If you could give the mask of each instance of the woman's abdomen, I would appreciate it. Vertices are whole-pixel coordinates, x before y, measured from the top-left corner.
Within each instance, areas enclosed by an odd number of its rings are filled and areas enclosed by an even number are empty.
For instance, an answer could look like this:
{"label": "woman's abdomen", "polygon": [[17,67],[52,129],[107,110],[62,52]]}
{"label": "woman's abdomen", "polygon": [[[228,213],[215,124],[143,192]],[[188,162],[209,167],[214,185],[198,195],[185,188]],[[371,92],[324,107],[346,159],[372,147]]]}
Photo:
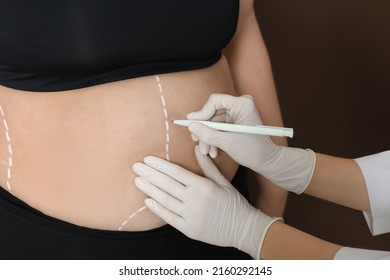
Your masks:
{"label": "woman's abdomen", "polygon": [[[50,216],[81,226],[100,229],[137,231],[159,227],[165,223],[144,207],[144,195],[133,185],[135,175],[132,171],[132,164],[143,159],[147,155],[155,155],[171,161],[200,174],[200,170],[195,160],[193,151],[195,144],[186,128],[173,125],[170,120],[185,118],[187,113],[200,109],[212,92],[235,93],[227,62],[223,59],[215,65],[206,69],[137,78],[70,91],[49,93],[23,92],[0,87],[1,124],[0,129],[0,185],[33,207]],[[219,153],[216,162],[225,176],[231,179],[236,171],[237,165],[223,153]]]}

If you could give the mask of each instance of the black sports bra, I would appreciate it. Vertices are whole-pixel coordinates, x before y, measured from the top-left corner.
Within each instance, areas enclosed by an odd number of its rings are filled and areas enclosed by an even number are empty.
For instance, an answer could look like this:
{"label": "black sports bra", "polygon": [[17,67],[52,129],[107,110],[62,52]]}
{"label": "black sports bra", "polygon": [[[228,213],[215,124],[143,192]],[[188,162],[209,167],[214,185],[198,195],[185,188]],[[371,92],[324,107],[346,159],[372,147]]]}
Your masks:
{"label": "black sports bra", "polygon": [[73,89],[130,78],[155,74],[203,68],[212,65],[220,58],[222,50],[234,35],[238,18],[239,0],[68,0],[64,1],[54,0],[48,1],[0,0],[0,84],[12,88],[30,91],[56,91]]}

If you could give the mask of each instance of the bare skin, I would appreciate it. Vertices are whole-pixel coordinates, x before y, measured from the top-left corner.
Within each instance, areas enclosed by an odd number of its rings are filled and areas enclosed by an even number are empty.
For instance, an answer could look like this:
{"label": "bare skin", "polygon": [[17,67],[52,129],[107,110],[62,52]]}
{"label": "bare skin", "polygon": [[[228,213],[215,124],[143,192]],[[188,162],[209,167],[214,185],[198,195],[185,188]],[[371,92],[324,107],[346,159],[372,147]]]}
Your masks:
{"label": "bare skin", "polygon": [[[360,169],[354,160],[316,153],[316,165],[313,176],[305,192],[307,194],[327,200],[342,205],[362,211],[370,211],[370,207],[366,184]],[[266,235],[260,257],[263,259],[333,259],[341,246],[318,238],[282,223],[276,221],[269,229]]]}
{"label": "bare skin", "polygon": [[[13,195],[46,214],[74,224],[92,228],[115,230],[133,213],[145,205],[143,201],[145,197],[133,184],[135,176],[131,169],[132,164],[150,153],[166,158],[168,143],[170,160],[194,172],[200,172],[193,154],[194,144],[186,128],[175,126],[170,123],[167,131],[165,114],[158,83],[155,75],[62,92],[31,93],[0,87],[0,102],[5,114],[12,146],[12,175],[9,181]],[[218,63],[208,68],[199,70],[159,75],[162,92],[169,121],[175,118],[185,118],[186,114],[199,108],[212,92],[224,92],[234,94],[234,88],[228,65],[224,58]],[[136,215],[123,226],[123,230],[145,230],[162,226],[164,222],[145,209]],[[0,185],[7,189],[8,152],[4,125],[0,129],[0,159],[2,163],[0,167]],[[233,178],[238,165],[221,152],[218,158],[219,166],[227,178]],[[170,138],[167,144],[167,132]]]}
{"label": "bare skin", "polygon": [[[314,173],[309,185],[305,191],[307,194],[327,200],[347,207],[369,212],[371,211],[367,189],[363,175],[360,169],[355,161],[350,159],[316,153],[316,165]],[[329,174],[333,174],[330,177]]]}
{"label": "bare skin", "polygon": [[269,229],[266,234],[260,256],[261,259],[286,260],[284,259],[305,260],[320,260],[318,259],[330,260],[334,259],[335,255],[342,246],[320,239],[280,222],[274,222]]}

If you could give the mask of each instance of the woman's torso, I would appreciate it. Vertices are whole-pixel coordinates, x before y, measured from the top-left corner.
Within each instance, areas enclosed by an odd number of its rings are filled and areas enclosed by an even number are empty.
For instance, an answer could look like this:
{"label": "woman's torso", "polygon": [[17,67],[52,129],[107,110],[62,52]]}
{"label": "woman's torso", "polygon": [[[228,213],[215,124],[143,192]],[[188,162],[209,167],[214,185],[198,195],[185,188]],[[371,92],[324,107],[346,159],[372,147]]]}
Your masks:
{"label": "woman's torso", "polygon": [[[185,118],[186,113],[199,109],[212,92],[235,93],[228,65],[224,58],[218,61],[220,51],[234,33],[238,1],[192,1],[184,3],[178,0],[160,1],[85,1],[49,2],[28,8],[25,1],[0,0],[0,85],[1,122],[0,127],[0,185],[25,202],[48,215],[79,225],[93,228],[119,230],[144,230],[158,227],[165,223],[143,207],[145,196],[135,188],[133,181],[135,176],[131,169],[132,164],[151,154],[165,158],[196,172],[200,172],[193,155],[194,142],[185,128],[173,126],[170,121],[176,118]],[[228,179],[234,175],[237,165],[222,153],[216,161]]]}
{"label": "woman's torso", "polygon": [[[144,195],[134,187],[134,175],[131,168],[132,164],[147,155],[156,155],[170,160],[194,171],[200,172],[193,154],[194,144],[186,128],[174,126],[170,121],[177,118],[182,119],[189,112],[199,109],[212,92],[235,93],[227,62],[223,59],[217,64],[205,69],[137,78],[99,85],[81,89],[52,93],[32,93],[0,87],[0,104],[4,113],[0,134],[0,184],[25,202],[51,216],[83,226],[104,229],[143,230],[160,226],[164,223],[145,209],[126,222],[128,218],[143,206]],[[228,158],[220,153],[218,161],[226,176],[232,178],[237,166]]]}

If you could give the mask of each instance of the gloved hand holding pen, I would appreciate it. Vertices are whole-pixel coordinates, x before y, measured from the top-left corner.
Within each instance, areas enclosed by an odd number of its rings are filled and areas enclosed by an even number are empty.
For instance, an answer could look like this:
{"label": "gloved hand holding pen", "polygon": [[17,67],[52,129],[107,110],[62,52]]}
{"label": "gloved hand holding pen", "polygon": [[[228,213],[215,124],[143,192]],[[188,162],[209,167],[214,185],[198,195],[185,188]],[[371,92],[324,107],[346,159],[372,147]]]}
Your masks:
{"label": "gloved hand holding pen", "polygon": [[[148,208],[167,222],[191,238],[221,246],[233,246],[249,254],[256,259],[260,258],[260,254],[265,235],[269,227],[280,218],[273,218],[266,215],[251,205],[222,175],[212,161],[207,155],[216,156],[216,147],[228,153],[230,157],[240,164],[249,167],[255,171],[263,174],[271,180],[279,183],[287,189],[298,193],[302,192],[309,182],[314,166],[314,152],[290,148],[293,152],[286,151],[281,147],[274,144],[269,136],[218,131],[199,123],[193,123],[188,127],[192,134],[192,138],[201,144],[195,148],[195,156],[206,178],[200,176],[172,163],[156,157],[146,157],[143,163],[134,164],[133,169],[140,177],[135,179],[136,186],[152,198],[144,200]],[[216,119],[221,120],[221,111],[225,110],[227,122],[252,126],[262,124],[261,120],[250,96],[235,97],[221,94],[212,94],[200,111],[188,115],[187,119],[198,120],[205,120]],[[286,165],[284,161],[287,161],[289,166],[293,165],[294,169],[289,172],[285,171]],[[294,183],[289,182],[294,177]]]}
{"label": "gloved hand holding pen", "polygon": [[[390,259],[390,252],[367,250],[345,247],[316,238],[282,223],[274,223],[281,218],[272,218],[251,206],[222,175],[207,154],[216,155],[216,148],[221,148],[240,164],[251,168],[287,190],[299,193],[305,192],[311,195],[366,212],[370,219],[375,219],[376,223],[375,229],[380,232],[390,231],[390,224],[386,218],[389,212],[388,201],[389,194],[386,182],[390,182],[389,169],[390,151],[354,160],[317,154],[310,150],[276,146],[268,136],[217,131],[205,125],[196,122],[188,125],[194,140],[199,141],[200,147],[196,147],[195,156],[206,178],[202,177],[164,159],[149,156],[144,159],[144,163],[133,164],[133,170],[140,176],[135,179],[136,186],[150,197],[145,200],[146,206],[158,216],[189,237],[198,240],[220,246],[232,246],[250,254],[253,258],[314,259]],[[221,111],[226,110],[226,121],[236,124],[254,126],[262,123],[250,97],[236,97],[220,94],[213,94],[201,110],[188,115],[188,119],[220,121]],[[380,195],[380,199],[369,200],[366,182]],[[381,180],[375,181],[370,174],[378,176]],[[369,213],[373,206],[375,212]],[[376,213],[381,214],[376,220]]]}
{"label": "gloved hand holding pen", "polygon": [[[278,146],[268,136],[227,132],[215,130],[207,126],[200,123],[193,123],[188,127],[194,139],[200,141],[200,152],[204,155],[211,151],[210,156],[215,157],[216,153],[214,147],[222,149],[233,159],[240,164],[249,168],[256,172],[261,174],[276,184],[287,190],[300,194],[305,190],[309,183],[314,170],[315,162],[315,153],[310,150]],[[227,117],[226,121],[231,123],[245,125],[257,125],[262,124],[261,120],[251,97],[247,96],[236,97],[223,94],[212,94],[200,111],[188,114],[187,118],[191,120],[211,120],[218,111],[225,109]]]}
{"label": "gloved hand holding pen", "polygon": [[[273,218],[266,215],[251,205],[223,176],[208,156],[216,157],[216,148],[222,149],[233,159],[240,164],[248,167],[262,174],[290,191],[302,193],[309,181],[314,167],[315,159],[314,152],[291,148],[287,150],[274,144],[269,136],[218,131],[199,123],[193,123],[188,127],[192,134],[192,138],[200,144],[195,150],[196,159],[206,178],[195,174],[179,166],[159,158],[150,156],[145,158],[143,163],[137,163],[133,165],[134,172],[140,176],[135,181],[136,186],[151,197],[145,200],[146,206],[164,220],[191,238],[216,245],[223,246],[231,246],[246,252],[256,259],[260,258],[260,254],[265,236],[270,226],[281,218]],[[188,115],[187,119],[198,120],[221,120],[221,111],[225,111],[227,122],[236,124],[256,126],[262,123],[254,104],[250,96],[235,97],[221,94],[212,94],[200,111]],[[285,170],[287,165],[289,170]]]}

